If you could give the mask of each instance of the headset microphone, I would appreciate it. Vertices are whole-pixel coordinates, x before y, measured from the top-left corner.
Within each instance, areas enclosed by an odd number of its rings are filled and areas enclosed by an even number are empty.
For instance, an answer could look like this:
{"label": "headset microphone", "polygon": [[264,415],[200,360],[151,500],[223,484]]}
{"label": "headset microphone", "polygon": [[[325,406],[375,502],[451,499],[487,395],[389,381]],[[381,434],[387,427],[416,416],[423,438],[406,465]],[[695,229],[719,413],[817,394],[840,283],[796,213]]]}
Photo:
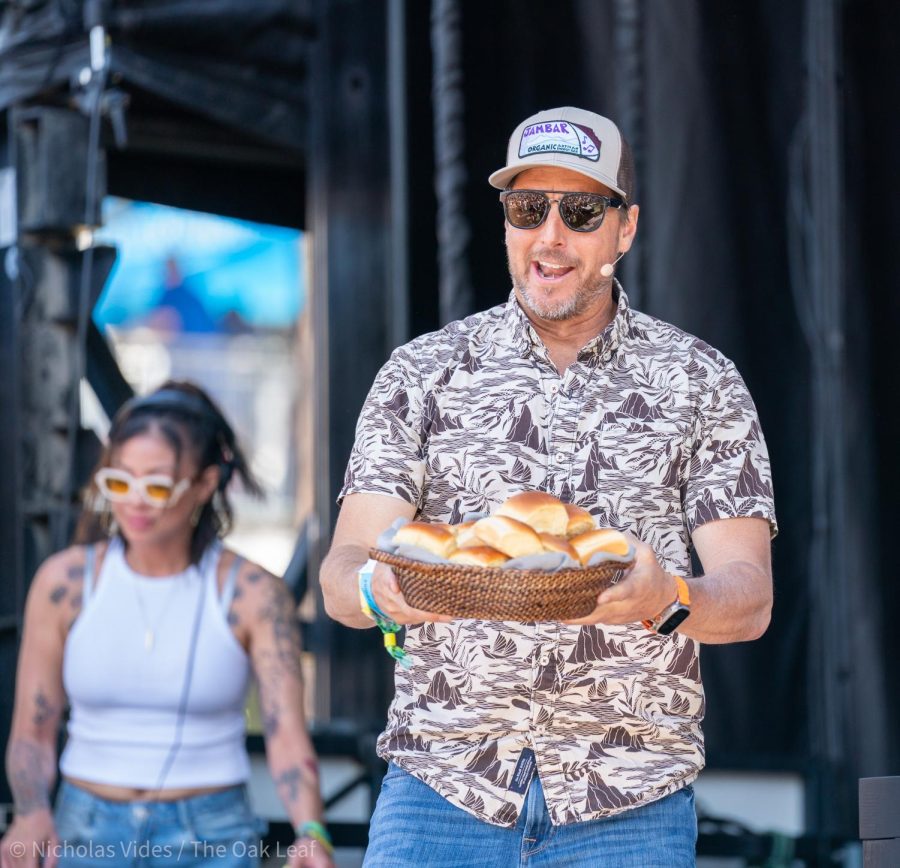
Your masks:
{"label": "headset microphone", "polygon": [[624,256],[624,252],[620,252],[613,263],[607,263],[602,266],[599,273],[605,278],[611,277],[614,272],[614,265]]}

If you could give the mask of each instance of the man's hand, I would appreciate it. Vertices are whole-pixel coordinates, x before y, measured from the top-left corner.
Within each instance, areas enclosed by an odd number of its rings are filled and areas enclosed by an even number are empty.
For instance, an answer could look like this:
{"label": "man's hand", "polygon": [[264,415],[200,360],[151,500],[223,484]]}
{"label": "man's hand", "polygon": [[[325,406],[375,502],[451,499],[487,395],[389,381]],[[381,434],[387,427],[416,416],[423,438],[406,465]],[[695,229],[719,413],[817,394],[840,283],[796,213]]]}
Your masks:
{"label": "man's hand", "polygon": [[399,625],[406,625],[430,622],[447,623],[454,619],[449,616],[429,612],[414,608],[408,605],[400,589],[398,581],[392,570],[387,565],[379,563],[376,567],[372,577],[372,594],[379,609]]}
{"label": "man's hand", "polygon": [[[678,633],[700,642],[723,644],[757,639],[764,633],[769,623],[772,603],[771,551],[769,524],[764,518],[738,517],[711,521],[695,529],[692,538],[696,552],[704,568],[704,574],[690,578],[691,615],[678,629]],[[622,580],[599,595],[595,609],[586,617],[566,622],[572,624],[629,624],[652,618],[677,599],[677,588],[672,576],[663,571],[650,547],[628,534],[636,552],[635,563]]]}
{"label": "man's hand", "polygon": [[603,623],[616,625],[633,623],[654,617],[677,598],[677,588],[673,577],[662,569],[652,549],[632,535],[625,533],[636,552],[634,564],[619,582],[603,591],[598,597],[596,606],[590,614],[582,618],[563,622],[572,625],[583,625]]}

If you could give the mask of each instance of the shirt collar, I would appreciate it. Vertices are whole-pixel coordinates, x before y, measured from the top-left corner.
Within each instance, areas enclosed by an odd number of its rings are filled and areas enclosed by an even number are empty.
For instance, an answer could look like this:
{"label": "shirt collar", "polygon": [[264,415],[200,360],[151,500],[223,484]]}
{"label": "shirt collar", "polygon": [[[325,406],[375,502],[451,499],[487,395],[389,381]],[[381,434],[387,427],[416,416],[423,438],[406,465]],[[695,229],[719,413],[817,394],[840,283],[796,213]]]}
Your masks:
{"label": "shirt collar", "polygon": [[[616,312],[612,321],[579,351],[578,360],[593,365],[608,361],[626,338],[630,331],[632,315],[627,296],[618,280],[614,280],[613,291],[617,300]],[[524,356],[544,345],[519,303],[514,290],[511,290],[502,321],[505,334],[514,348]]]}
{"label": "shirt collar", "polygon": [[630,332],[632,315],[627,296],[619,281],[614,279],[613,290],[617,303],[617,307],[613,320],[594,338],[585,345],[579,352],[578,359],[593,365],[607,362],[625,340]]}
{"label": "shirt collar", "polygon": [[528,318],[520,305],[513,288],[510,293],[502,320],[504,336],[507,337],[512,347],[523,355],[527,355],[531,350],[534,344],[540,341]]}

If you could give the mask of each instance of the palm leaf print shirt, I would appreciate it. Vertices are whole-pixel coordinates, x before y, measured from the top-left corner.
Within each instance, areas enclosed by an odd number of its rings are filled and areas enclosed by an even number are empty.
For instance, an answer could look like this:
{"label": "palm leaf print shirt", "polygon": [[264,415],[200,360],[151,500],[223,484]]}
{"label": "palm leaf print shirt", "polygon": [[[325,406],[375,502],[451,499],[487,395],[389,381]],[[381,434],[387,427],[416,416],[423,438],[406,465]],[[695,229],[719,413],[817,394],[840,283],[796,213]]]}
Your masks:
{"label": "palm leaf print shirt", "polygon": [[[395,496],[415,505],[420,520],[456,523],[469,513],[493,511],[517,491],[543,490],[590,510],[601,525],[630,531],[653,547],[664,570],[691,576],[690,534],[705,522],[734,517],[760,517],[776,529],[767,450],[750,395],[732,363],[713,348],[673,326],[631,309],[619,286],[614,320],[580,352],[575,363],[560,375],[516,299],[416,339],[396,350],[377,376],[362,410],[341,496],[359,492]],[[525,799],[514,773],[524,750],[533,751],[552,823],[563,824],[608,816],[667,795],[695,779],[703,765],[702,720],[704,705],[696,642],[681,635],[655,636],[640,625],[579,627],[560,624],[461,620],[409,627],[404,644],[415,660],[412,670],[396,669],[396,691],[377,750],[459,807],[490,823],[513,827]]]}

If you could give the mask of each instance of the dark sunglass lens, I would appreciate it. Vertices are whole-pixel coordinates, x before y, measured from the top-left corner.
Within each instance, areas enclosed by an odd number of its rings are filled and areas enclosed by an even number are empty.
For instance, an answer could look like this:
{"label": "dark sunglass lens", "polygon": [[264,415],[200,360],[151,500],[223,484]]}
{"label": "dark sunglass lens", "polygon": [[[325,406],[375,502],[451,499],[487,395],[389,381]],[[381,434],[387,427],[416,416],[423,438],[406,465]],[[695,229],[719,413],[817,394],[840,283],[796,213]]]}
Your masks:
{"label": "dark sunglass lens", "polygon": [[549,204],[547,197],[543,195],[529,192],[510,192],[504,199],[507,221],[516,228],[532,228],[538,226],[544,218]]}
{"label": "dark sunglass lens", "polygon": [[602,197],[590,195],[576,194],[563,197],[559,205],[560,214],[564,222],[572,229],[578,231],[592,231],[601,225],[605,214],[606,202]]}

